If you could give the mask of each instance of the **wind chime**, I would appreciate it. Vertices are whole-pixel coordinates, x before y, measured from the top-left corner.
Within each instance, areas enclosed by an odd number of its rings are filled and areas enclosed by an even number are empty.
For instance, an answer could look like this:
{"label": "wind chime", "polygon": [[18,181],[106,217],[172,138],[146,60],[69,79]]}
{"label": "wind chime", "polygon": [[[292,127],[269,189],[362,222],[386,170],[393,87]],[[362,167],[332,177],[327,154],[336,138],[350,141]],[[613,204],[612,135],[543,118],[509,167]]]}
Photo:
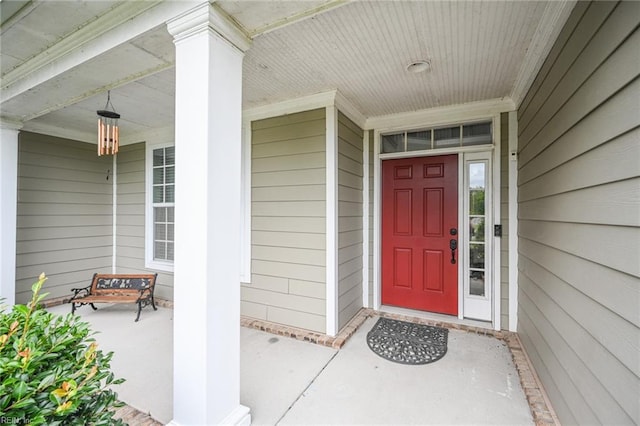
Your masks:
{"label": "wind chime", "polygon": [[120,118],[120,114],[116,113],[115,109],[112,104],[110,98],[110,91],[108,91],[108,99],[104,110],[97,110],[98,120],[98,156],[107,155],[114,155],[118,152],[119,146],[119,134],[118,119]]}

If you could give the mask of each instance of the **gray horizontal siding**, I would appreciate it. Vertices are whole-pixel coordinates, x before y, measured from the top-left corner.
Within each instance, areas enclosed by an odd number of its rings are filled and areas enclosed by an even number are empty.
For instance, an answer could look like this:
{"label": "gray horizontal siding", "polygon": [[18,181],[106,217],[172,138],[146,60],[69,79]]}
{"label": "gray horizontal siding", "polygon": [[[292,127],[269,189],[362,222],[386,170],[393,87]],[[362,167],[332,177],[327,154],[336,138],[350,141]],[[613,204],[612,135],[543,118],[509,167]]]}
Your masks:
{"label": "gray horizontal siding", "polygon": [[243,284],[241,294],[241,311],[243,315],[325,333],[326,323],[326,287],[325,251],[326,241],[326,165],[325,109],[310,111],[252,122],[252,241],[251,284]]}
{"label": "gray horizontal siding", "polygon": [[640,94],[640,30],[640,2],[578,2],[518,112],[519,136],[518,194],[519,210],[519,307],[518,330],[524,345],[563,424],[640,424],[640,364],[640,117],[638,113]]}
{"label": "gray horizontal siding", "polygon": [[112,256],[112,180],[107,180],[108,173],[112,168],[112,157],[98,157],[94,145],[27,132],[20,132],[19,139],[18,191],[16,258],[16,303],[26,303],[31,298],[31,285],[42,271],[49,276],[43,291],[49,293],[48,298],[69,296],[71,288],[88,286],[95,272],[111,272]]}
{"label": "gray horizontal siding", "polygon": [[173,274],[145,268],[145,154],[145,142],[121,147],[117,157],[117,181],[116,242],[116,273],[158,273],[155,292],[156,297],[168,300],[173,300]]}
{"label": "gray horizontal siding", "polygon": [[363,204],[363,131],[343,114],[339,112],[338,117],[338,226],[338,329],[344,327],[348,322],[362,307],[362,294],[363,290],[362,275],[363,262],[362,258],[363,230],[362,226]]}

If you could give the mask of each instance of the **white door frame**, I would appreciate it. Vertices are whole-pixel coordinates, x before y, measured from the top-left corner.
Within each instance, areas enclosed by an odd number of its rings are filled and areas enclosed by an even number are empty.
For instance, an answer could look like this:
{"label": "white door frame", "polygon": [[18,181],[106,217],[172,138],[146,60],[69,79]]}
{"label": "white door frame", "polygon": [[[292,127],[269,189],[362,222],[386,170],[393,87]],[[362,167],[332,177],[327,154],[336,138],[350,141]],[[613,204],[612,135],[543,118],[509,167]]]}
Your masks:
{"label": "white door frame", "polygon": [[[486,225],[489,229],[489,235],[493,235],[493,224],[501,224],[500,209],[500,143],[501,139],[500,130],[500,113],[493,111],[488,114],[481,114],[470,116],[453,117],[449,120],[441,120],[437,122],[423,122],[395,127],[391,126],[374,130],[373,189],[373,307],[376,311],[381,309],[381,192],[381,161],[388,159],[433,156],[452,154],[458,154],[459,168],[459,177],[464,170],[464,153],[492,152],[489,175],[492,187],[491,201],[492,205],[491,220]],[[384,133],[409,130],[419,128],[429,128],[483,120],[492,120],[493,132],[493,147],[475,146],[422,151],[404,152],[385,154],[380,154],[380,135]],[[491,237],[491,265],[486,265],[492,269],[488,274],[491,281],[493,308],[491,324],[491,328],[497,330],[501,329],[500,282],[500,238]],[[464,275],[463,262],[458,262],[458,319],[464,321]],[[460,204],[458,216],[458,226],[460,238],[464,236],[462,206]],[[464,183],[462,179],[458,179],[458,193],[463,195]]]}

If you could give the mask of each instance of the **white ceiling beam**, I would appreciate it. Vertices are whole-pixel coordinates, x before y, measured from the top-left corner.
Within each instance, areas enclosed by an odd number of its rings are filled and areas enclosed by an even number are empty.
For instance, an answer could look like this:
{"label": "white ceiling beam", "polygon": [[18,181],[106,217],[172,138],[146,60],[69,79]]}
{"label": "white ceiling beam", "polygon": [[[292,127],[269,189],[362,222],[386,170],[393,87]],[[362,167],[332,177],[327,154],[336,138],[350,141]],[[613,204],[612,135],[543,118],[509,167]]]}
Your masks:
{"label": "white ceiling beam", "polygon": [[45,123],[31,122],[26,122],[21,130],[40,134],[44,134],[56,137],[78,141],[97,144],[97,133],[67,128],[63,128],[58,126]]}
{"label": "white ceiling beam", "polygon": [[321,108],[325,108],[335,104],[336,94],[336,90],[329,91],[287,100],[266,105],[243,110],[243,119],[250,121],[248,122],[284,115]]}
{"label": "white ceiling beam", "polygon": [[[316,16],[327,11],[346,4],[350,2],[350,0],[332,0],[320,6],[309,9],[291,16],[286,17],[251,30],[246,30],[249,37],[253,38],[259,35],[267,33],[306,19]],[[241,28],[242,25],[236,22]]]}
{"label": "white ceiling beam", "polygon": [[165,1],[124,2],[101,17],[50,47],[43,52],[7,73],[2,79],[2,90],[0,94],[0,102],[5,102],[83,63],[164,23],[170,19],[192,8],[202,2],[194,1],[174,1],[166,2]]}
{"label": "white ceiling beam", "polygon": [[79,95],[67,98],[62,101],[49,106],[43,110],[33,113],[21,118],[24,122],[31,120],[49,113],[75,104],[98,94],[106,92],[136,81],[156,73],[166,70],[175,66],[175,61],[166,62],[154,67],[142,71],[137,73],[131,74],[122,78],[83,93]]}
{"label": "white ceiling beam", "polygon": [[5,21],[0,27],[0,36],[10,29],[17,23],[22,19],[28,15],[39,6],[42,2],[39,0],[30,0],[14,14]]}
{"label": "white ceiling beam", "polygon": [[575,5],[578,0],[563,0],[561,1],[552,1],[548,2],[537,28],[534,34],[519,71],[510,96],[517,108],[520,105],[534,81],[552,47]]}

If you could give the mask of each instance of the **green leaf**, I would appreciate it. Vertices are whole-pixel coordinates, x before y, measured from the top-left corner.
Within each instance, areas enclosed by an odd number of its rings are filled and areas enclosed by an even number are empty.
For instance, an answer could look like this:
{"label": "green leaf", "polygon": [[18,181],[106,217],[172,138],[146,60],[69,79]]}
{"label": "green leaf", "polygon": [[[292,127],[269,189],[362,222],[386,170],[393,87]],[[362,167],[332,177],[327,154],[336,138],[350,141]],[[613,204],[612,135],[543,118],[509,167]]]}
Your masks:
{"label": "green leaf", "polygon": [[9,404],[10,400],[10,396],[11,395],[7,394],[1,397],[0,398],[0,410],[4,410]]}
{"label": "green leaf", "polygon": [[13,405],[13,409],[18,409],[26,407],[30,405],[35,404],[36,401],[32,398],[27,398],[18,402]]}
{"label": "green leaf", "polygon": [[23,315],[26,315],[29,311],[28,307],[24,305],[14,305],[13,309],[16,312]]}
{"label": "green leaf", "polygon": [[60,398],[57,396],[52,392],[49,395],[49,400],[55,404],[58,405],[62,402],[61,398]]}
{"label": "green leaf", "polygon": [[38,389],[43,389],[49,386],[55,382],[56,376],[55,374],[49,374],[41,380],[37,388]]}
{"label": "green leaf", "polygon": [[14,389],[12,396],[17,400],[21,399],[28,391],[28,387],[27,383],[23,382],[19,382]]}

